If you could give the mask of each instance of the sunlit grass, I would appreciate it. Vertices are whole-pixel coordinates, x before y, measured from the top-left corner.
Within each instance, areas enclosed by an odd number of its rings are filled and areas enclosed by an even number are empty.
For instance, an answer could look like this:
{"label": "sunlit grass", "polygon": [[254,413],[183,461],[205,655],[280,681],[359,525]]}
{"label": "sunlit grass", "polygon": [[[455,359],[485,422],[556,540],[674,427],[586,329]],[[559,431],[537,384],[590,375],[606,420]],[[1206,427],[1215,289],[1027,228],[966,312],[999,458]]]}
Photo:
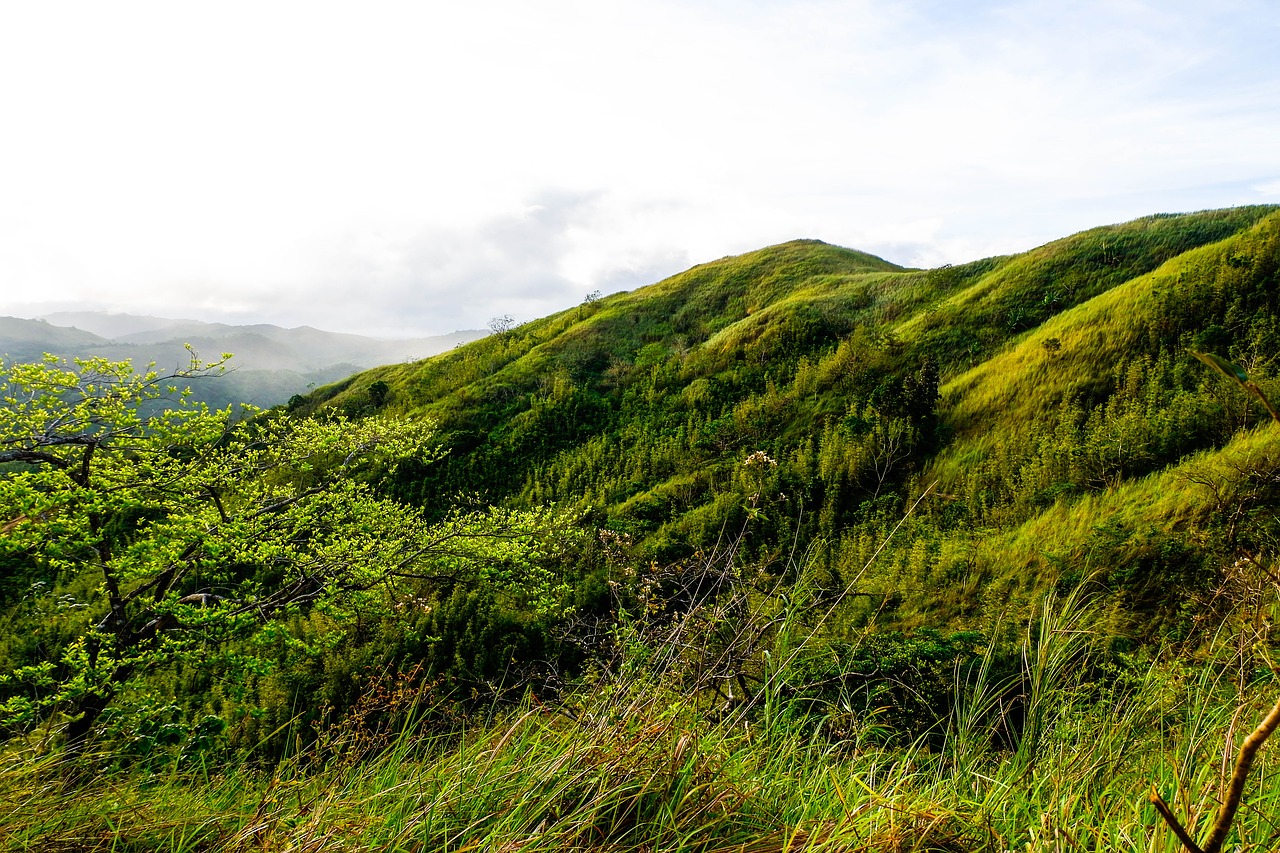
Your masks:
{"label": "sunlit grass", "polygon": [[[1277,470],[1274,428],[1232,428],[1143,464],[1068,482],[1048,469],[1086,450],[1070,435],[1037,457],[1065,401],[1107,397],[1121,378],[1112,368],[1133,353],[1168,356],[1234,293],[1273,287],[1280,215],[1264,209],[1240,209],[1096,229],[1016,257],[927,272],[902,270],[861,254],[806,241],[707,264],[641,291],[602,298],[419,364],[390,366],[322,391],[309,403],[367,406],[371,381],[389,384],[388,411],[440,416],[450,437],[490,444],[463,482],[491,476],[486,501],[541,494],[525,474],[564,474],[558,497],[592,504],[598,518],[672,535],[720,530],[747,499],[730,488],[745,435],[781,460],[792,502],[760,512],[813,525],[826,507],[800,504],[805,487],[848,514],[822,523],[830,565],[860,573],[896,506],[860,506],[870,490],[834,478],[820,487],[818,435],[844,418],[857,423],[873,392],[891,395],[924,356],[939,360],[944,378],[943,434],[896,473],[906,501],[932,494],[858,582],[857,614],[824,628],[844,642],[881,616],[866,602],[896,600],[882,618],[897,628],[977,626],[994,642],[980,667],[955,672],[955,711],[915,743],[885,737],[881,710],[802,702],[778,685],[744,709],[724,707],[651,672],[579,682],[553,707],[533,701],[475,718],[465,728],[412,726],[373,749],[354,725],[264,771],[249,764],[119,766],[112,756],[81,755],[74,764],[37,745],[11,744],[0,769],[0,843],[12,850],[301,850],[970,851],[1178,850],[1147,799],[1153,785],[1197,835],[1211,819],[1237,743],[1280,688],[1261,670],[1242,634],[1187,637],[1200,602],[1179,591],[1136,607],[1134,596],[1177,579],[1182,552],[1149,567],[1127,559],[1149,543],[1209,550],[1235,493]],[[1265,749],[1236,831],[1240,851],[1274,850],[1280,837],[1280,763]],[[1167,653],[1155,652],[1163,630],[1134,620],[1164,618],[1171,601],[1187,610]],[[569,410],[521,445],[511,437],[562,401],[600,405]],[[1144,449],[1099,427],[1089,437],[1119,454]],[[1136,636],[1152,642],[1142,658],[1104,647]],[[1042,605],[1056,592],[1077,586],[1094,601]],[[845,449],[858,452],[862,426],[851,424]],[[754,416],[786,421],[746,434]],[[1216,592],[1202,577],[1194,594]],[[584,427],[582,411],[604,413]],[[430,721],[429,705],[408,716]]]}
{"label": "sunlit grass", "polygon": [[[750,714],[710,715],[695,703],[641,678],[598,682],[556,709],[530,703],[467,730],[436,733],[412,726],[371,754],[360,732],[336,730],[324,742],[324,752],[306,751],[266,771],[234,766],[83,772],[93,755],[65,767],[58,755],[11,747],[0,775],[0,837],[8,850],[71,851],[355,851],[584,850],[685,851],[972,851],[1179,850],[1179,845],[1146,800],[1153,785],[1185,818],[1193,833],[1207,826],[1239,740],[1254,723],[1277,684],[1235,682],[1242,660],[1236,637],[1225,631],[1196,664],[1165,660],[1135,662],[1120,681],[1097,670],[1100,636],[1080,627],[1091,622],[1089,607],[1073,599],[1050,604],[1023,628],[1023,663],[1001,677],[994,658],[956,679],[959,700],[939,748],[883,741],[870,717],[842,738],[832,739],[822,714],[779,698]],[[1280,837],[1280,761],[1265,750],[1254,773],[1234,837],[1240,851],[1270,851]]]}

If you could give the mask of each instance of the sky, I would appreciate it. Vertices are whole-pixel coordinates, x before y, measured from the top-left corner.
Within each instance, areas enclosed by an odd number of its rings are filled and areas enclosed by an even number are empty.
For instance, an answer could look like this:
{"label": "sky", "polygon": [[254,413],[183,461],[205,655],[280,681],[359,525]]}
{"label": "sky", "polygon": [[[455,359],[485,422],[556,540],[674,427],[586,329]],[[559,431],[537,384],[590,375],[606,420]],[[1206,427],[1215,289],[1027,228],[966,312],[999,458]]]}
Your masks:
{"label": "sky", "polygon": [[578,304],[589,294],[634,289],[702,262],[798,238],[816,238],[917,268],[1023,251],[1082,229],[1154,214],[1280,201],[1280,3],[1275,0],[1152,0],[964,2],[949,0],[493,0],[393,2],[0,2],[0,315],[31,317],[58,310],[107,310],[236,323],[267,323],[406,338],[485,326],[496,316],[529,320]]}

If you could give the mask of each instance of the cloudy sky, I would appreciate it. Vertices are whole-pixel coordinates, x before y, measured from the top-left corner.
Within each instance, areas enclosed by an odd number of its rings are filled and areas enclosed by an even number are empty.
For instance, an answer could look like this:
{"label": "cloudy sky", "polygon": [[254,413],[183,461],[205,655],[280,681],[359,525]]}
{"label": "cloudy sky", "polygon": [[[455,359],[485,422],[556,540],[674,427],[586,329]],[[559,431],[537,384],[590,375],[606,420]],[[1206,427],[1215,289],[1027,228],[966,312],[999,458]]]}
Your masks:
{"label": "cloudy sky", "polygon": [[537,0],[153,3],[0,2],[0,314],[29,316],[70,307],[403,336],[482,327],[497,314],[527,320],[579,303],[588,292],[630,289],[705,261],[802,236],[856,248],[911,266],[931,266],[1027,249],[1084,228],[1155,213],[1280,201],[1280,4],[1272,0],[1147,0],[967,2],[952,0]]}

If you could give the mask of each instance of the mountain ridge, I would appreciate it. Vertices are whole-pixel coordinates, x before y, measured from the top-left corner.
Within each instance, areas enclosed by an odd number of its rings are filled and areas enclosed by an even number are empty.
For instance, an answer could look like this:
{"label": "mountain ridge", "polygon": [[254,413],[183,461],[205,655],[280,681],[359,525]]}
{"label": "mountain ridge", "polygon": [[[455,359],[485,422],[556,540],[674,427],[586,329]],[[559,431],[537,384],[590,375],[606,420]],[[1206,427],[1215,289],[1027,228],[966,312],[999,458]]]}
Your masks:
{"label": "mountain ridge", "polygon": [[[1112,489],[1144,489],[1145,477],[1169,477],[1197,454],[1217,454],[1260,421],[1248,404],[1214,382],[1185,350],[1204,347],[1250,364],[1264,384],[1270,381],[1280,349],[1280,207],[1259,206],[1148,217],[1080,232],[1023,253],[930,270],[908,270],[864,254],[814,241],[794,241],[693,267],[654,285],[584,304],[413,365],[383,366],[314,392],[297,406],[299,413],[334,406],[355,416],[381,409],[437,419],[448,456],[405,479],[402,494],[420,504],[446,506],[461,492],[516,507],[568,502],[603,526],[634,537],[651,559],[665,561],[690,556],[752,517],[755,559],[776,559],[780,542],[810,542],[822,571],[839,578],[862,572],[863,586],[898,603],[877,616],[907,625],[983,621],[995,611],[974,590],[1001,590],[998,607],[1021,607],[1065,578],[1084,576],[1094,527],[1116,523],[1115,559],[1149,566],[1111,591],[1158,626],[1175,619],[1178,602],[1205,580],[1177,569],[1174,553],[1195,566],[1214,559],[1182,529],[1163,504],[1137,501],[1124,510],[1094,499]],[[989,543],[1019,541],[1019,531],[1049,511],[1114,515],[1066,526],[1039,546],[1033,569],[1002,562]],[[768,513],[748,512],[741,460],[757,450],[777,462],[765,489],[787,498]],[[910,524],[871,566],[872,546],[925,494]],[[1147,574],[1164,579],[1158,594],[1142,584]],[[850,613],[850,626],[872,615]]]}
{"label": "mountain ridge", "polygon": [[[642,289],[598,298],[428,358],[361,371],[229,427],[230,411],[136,435],[132,408],[105,407],[125,440],[97,445],[95,387],[63,409],[56,390],[84,388],[73,376],[12,382],[7,520],[0,599],[10,606],[0,649],[0,720],[15,761],[9,775],[29,845],[120,834],[94,803],[55,826],[48,816],[94,792],[46,784],[51,777],[133,798],[138,846],[174,837],[173,805],[206,802],[183,841],[237,844],[274,820],[287,843],[333,837],[327,826],[387,826],[386,845],[493,844],[496,825],[518,846],[709,844],[725,850],[790,844],[885,849],[1047,849],[1081,836],[1114,847],[1179,844],[1141,804],[1172,790],[1194,829],[1228,785],[1223,750],[1251,720],[1273,718],[1280,529],[1280,431],[1264,398],[1280,400],[1280,206],[1149,217],[1081,232],[1024,253],[919,271],[816,241],[794,241],[701,265]],[[1277,798],[1273,752],[1251,769],[1243,752],[1233,779],[1252,769],[1237,841],[1275,836],[1261,804]],[[277,809],[274,766],[317,793]],[[228,806],[225,783],[211,787],[203,766],[225,767],[246,795]],[[423,821],[423,790],[445,792]]]}
{"label": "mountain ridge", "polygon": [[47,351],[64,358],[98,356],[180,369],[190,361],[187,344],[204,360],[214,360],[224,352],[232,352],[231,371],[217,382],[197,381],[193,387],[197,398],[218,406],[246,402],[265,407],[276,405],[311,388],[378,365],[425,358],[489,333],[469,329],[445,335],[408,339],[379,339],[353,334],[329,332],[306,326],[286,328],[269,324],[236,325],[110,312],[60,312],[29,320],[8,317],[0,318],[0,353],[12,361],[39,360]]}

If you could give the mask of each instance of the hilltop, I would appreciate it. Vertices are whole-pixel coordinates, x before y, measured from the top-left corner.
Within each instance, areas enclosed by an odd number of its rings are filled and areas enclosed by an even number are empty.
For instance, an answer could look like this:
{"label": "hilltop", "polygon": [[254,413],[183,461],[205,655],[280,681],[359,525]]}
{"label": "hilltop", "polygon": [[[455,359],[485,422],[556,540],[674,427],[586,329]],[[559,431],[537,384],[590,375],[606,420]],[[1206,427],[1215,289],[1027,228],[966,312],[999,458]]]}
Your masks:
{"label": "hilltop", "polygon": [[[1251,851],[1275,847],[1269,803],[1280,797],[1275,747],[1237,765],[1243,788],[1226,785],[1235,743],[1276,704],[1280,442],[1260,398],[1280,399],[1280,207],[1254,207],[1158,216],[1092,229],[1020,254],[922,271],[812,239],[709,262],[637,291],[599,298],[423,360],[374,367],[248,419],[195,407],[149,406],[158,390],[126,365],[9,367],[0,472],[0,730],[4,737],[0,837],[14,849],[128,849],[927,850],[1193,849],[1171,827]],[[93,347],[92,331],[61,329],[64,346]],[[164,327],[110,333],[164,337]]]}
{"label": "hilltop", "polygon": [[[337,407],[353,414],[377,410],[433,417],[440,425],[447,458],[401,481],[402,494],[428,507],[447,507],[462,493],[517,508],[553,502],[586,511],[594,523],[632,537],[652,560],[670,561],[707,548],[751,518],[746,548],[766,562],[797,548],[809,549],[834,586],[856,580],[864,612],[847,614],[851,626],[874,616],[904,626],[986,624],[1061,584],[1093,578],[1144,632],[1164,630],[1207,579],[1212,547],[1204,542],[1214,499],[1189,473],[1252,445],[1259,412],[1186,354],[1193,347],[1238,360],[1268,382],[1280,351],[1280,211],[1270,206],[1144,218],[1078,233],[1025,253],[932,270],[908,270],[867,254],[814,241],[797,241],[701,265],[651,286],[590,302],[419,363],[376,368],[315,392],[298,408]],[[760,483],[745,484],[741,462],[757,450],[776,462]],[[871,554],[912,505],[913,517],[872,565]]]}

